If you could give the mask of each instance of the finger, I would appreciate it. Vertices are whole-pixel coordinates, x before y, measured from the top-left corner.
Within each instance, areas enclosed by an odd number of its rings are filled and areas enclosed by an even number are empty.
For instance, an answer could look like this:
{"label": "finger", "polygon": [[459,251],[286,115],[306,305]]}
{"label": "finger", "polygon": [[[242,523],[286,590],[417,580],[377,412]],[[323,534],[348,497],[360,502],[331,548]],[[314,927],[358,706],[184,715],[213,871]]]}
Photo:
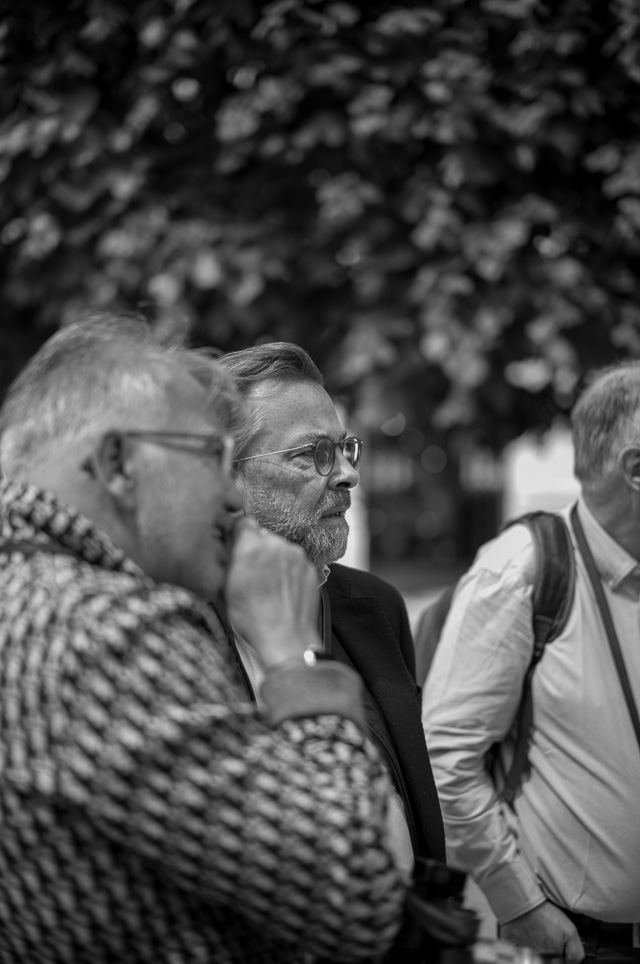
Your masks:
{"label": "finger", "polygon": [[577,933],[575,933],[565,942],[565,957],[570,961],[580,962],[584,959],[585,955],[584,947]]}
{"label": "finger", "polygon": [[238,516],[234,524],[234,532],[236,539],[241,536],[259,538],[263,539],[269,535],[268,531],[260,526],[254,519],[246,516]]}

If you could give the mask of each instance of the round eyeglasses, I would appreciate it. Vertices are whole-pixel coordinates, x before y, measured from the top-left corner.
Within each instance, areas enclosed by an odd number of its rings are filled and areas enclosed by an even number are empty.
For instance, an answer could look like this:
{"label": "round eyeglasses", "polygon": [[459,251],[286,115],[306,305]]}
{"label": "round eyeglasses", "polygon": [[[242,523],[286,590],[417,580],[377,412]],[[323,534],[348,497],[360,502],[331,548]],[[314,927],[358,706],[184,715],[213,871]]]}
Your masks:
{"label": "round eyeglasses", "polygon": [[279,454],[292,453],[301,454],[307,452],[312,453],[316,471],[322,476],[329,476],[334,468],[336,448],[340,448],[344,457],[354,469],[358,468],[361,458],[363,441],[356,437],[348,437],[338,442],[334,442],[326,437],[320,437],[313,443],[306,445],[249,456],[234,460],[240,462]]}

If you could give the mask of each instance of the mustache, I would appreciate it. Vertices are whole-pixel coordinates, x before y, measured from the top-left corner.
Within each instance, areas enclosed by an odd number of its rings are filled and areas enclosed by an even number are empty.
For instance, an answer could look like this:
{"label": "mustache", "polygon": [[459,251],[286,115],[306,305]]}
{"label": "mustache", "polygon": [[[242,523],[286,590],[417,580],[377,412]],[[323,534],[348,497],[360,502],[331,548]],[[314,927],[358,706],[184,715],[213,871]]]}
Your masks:
{"label": "mustache", "polygon": [[328,511],[347,511],[351,506],[351,495],[348,490],[343,492],[333,492],[327,493],[317,507],[317,515],[320,516]]}

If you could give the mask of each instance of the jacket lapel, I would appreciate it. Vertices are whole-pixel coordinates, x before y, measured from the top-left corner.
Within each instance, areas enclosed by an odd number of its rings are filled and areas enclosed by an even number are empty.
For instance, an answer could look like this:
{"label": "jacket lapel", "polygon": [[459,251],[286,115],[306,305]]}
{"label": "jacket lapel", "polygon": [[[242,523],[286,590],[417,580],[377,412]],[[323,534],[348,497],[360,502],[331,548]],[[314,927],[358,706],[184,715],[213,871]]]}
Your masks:
{"label": "jacket lapel", "polygon": [[[416,685],[405,664],[398,642],[391,629],[383,609],[378,600],[372,596],[360,596],[352,597],[341,595],[332,599],[332,621],[333,629],[378,703],[383,709],[386,720],[392,730],[396,726],[403,729],[406,722],[407,694],[416,692]],[[418,699],[416,694],[414,707],[418,708]]]}
{"label": "jacket lapel", "polygon": [[376,700],[386,720],[411,798],[410,802],[422,841],[427,841],[427,855],[444,860],[444,839],[440,809],[421,723],[421,710],[416,683],[406,665],[401,648],[378,597],[359,593],[353,581],[333,571],[327,584],[331,601],[333,630]]}

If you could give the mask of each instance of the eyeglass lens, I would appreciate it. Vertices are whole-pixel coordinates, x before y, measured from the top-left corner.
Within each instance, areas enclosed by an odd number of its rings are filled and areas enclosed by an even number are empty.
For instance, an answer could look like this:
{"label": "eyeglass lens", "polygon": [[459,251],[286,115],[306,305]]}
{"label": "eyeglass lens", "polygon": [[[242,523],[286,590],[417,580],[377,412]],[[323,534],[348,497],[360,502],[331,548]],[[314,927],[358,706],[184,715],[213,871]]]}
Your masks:
{"label": "eyeglass lens", "polygon": [[[322,438],[317,441],[314,454],[317,471],[322,475],[327,475],[332,471],[335,461],[336,444],[327,438]],[[357,469],[359,461],[359,444],[357,439],[353,438],[349,438],[337,443],[342,450],[347,461]]]}
{"label": "eyeglass lens", "polygon": [[342,450],[344,455],[347,460],[354,468],[358,467],[360,460],[360,443],[358,439],[354,437],[346,438],[342,446]]}

